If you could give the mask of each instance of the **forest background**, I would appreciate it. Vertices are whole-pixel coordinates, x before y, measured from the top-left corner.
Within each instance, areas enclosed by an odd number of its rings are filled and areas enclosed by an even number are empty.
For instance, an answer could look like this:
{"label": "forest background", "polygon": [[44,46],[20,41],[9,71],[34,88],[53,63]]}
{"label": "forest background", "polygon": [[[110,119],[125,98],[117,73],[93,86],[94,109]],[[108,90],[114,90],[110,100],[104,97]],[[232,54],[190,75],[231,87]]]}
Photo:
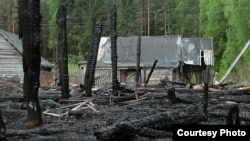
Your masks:
{"label": "forest background", "polygon": [[[183,37],[213,37],[214,56],[215,63],[212,67],[214,71],[218,72],[217,77],[218,81],[222,77],[250,38],[250,14],[250,0],[41,0],[41,6],[40,10],[42,15],[41,32],[42,43],[41,48],[41,52],[44,57],[56,65],[57,57],[57,29],[56,18],[57,10],[60,5],[65,5],[67,8],[67,37],[69,64],[69,71],[72,73],[77,73],[77,61],[85,61],[90,47],[91,33],[93,22],[102,23],[103,27],[102,36],[110,36],[110,9],[112,5],[117,4],[117,28],[118,36],[159,36],[180,35]],[[0,28],[13,33],[18,34],[18,0],[0,0]],[[250,49],[248,49],[230,73],[229,78],[242,84],[250,83]]]}

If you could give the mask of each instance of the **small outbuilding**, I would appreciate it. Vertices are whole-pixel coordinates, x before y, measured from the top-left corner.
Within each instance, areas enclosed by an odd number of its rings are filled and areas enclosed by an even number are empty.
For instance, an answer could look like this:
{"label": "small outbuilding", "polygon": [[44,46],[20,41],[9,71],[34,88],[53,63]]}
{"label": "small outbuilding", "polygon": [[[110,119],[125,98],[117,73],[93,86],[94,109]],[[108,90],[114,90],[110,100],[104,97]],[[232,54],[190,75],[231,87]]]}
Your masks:
{"label": "small outbuilding", "polygon": [[[161,79],[167,79],[167,81],[176,82],[186,83],[190,81],[195,78],[196,83],[201,83],[202,77],[202,71],[206,69],[206,66],[210,66],[214,64],[213,53],[213,38],[183,38],[180,36],[141,36],[141,55],[140,59],[141,73],[141,83],[145,82],[154,63],[157,59],[157,64],[151,76],[148,84],[159,84]],[[135,82],[137,50],[138,37],[135,36],[131,37],[117,37],[117,50],[118,62],[117,66],[118,74],[118,78],[119,82],[124,83],[133,83]],[[98,55],[97,60],[95,76],[95,85],[99,85],[112,82],[111,78],[111,42],[109,37],[102,37],[100,42]],[[86,62],[79,62],[80,82],[82,84],[84,84],[84,79],[86,68]]]}
{"label": "small outbuilding", "polygon": [[[20,79],[20,84],[21,82],[22,84],[24,75],[22,61],[22,52],[23,50],[22,46],[22,42],[17,35],[0,29],[0,77],[5,77],[9,78],[14,77],[19,77]],[[43,86],[48,86],[52,85],[53,82],[54,84],[52,69],[53,65],[48,61],[45,58],[41,57],[41,62],[40,69],[41,67],[40,80],[40,85]]]}

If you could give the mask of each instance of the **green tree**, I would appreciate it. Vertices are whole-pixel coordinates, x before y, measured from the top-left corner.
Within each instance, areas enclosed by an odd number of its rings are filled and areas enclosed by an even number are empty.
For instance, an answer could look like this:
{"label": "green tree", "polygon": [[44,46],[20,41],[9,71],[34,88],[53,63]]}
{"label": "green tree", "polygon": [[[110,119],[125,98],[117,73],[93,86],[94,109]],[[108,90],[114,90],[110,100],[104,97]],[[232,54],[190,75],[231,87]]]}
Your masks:
{"label": "green tree", "polygon": [[1,14],[0,21],[0,29],[4,29],[6,31],[14,33],[18,33],[18,27],[17,22],[18,24],[18,16],[17,11],[18,5],[17,0],[0,0],[0,16]]}
{"label": "green tree", "polygon": [[[88,51],[90,47],[91,39],[91,35],[92,27],[94,23],[106,23],[107,19],[109,18],[107,10],[105,8],[107,3],[104,3],[108,0],[101,1],[97,0],[88,1],[90,0],[76,0],[73,2],[68,4],[67,8],[70,9],[68,18],[68,37],[69,53],[75,55],[80,56],[81,59],[86,59],[86,56]],[[105,35],[106,28],[104,30],[104,34],[102,35]]]}
{"label": "green tree", "polygon": [[181,35],[184,37],[195,37],[199,36],[199,18],[199,0],[176,0],[175,3],[176,6],[173,11],[171,15],[172,27],[172,32],[170,33],[177,35]]}
{"label": "green tree", "polygon": [[[226,31],[228,40],[226,44],[226,48],[222,56],[223,62],[222,66],[220,70],[220,74],[222,74],[225,72],[226,68],[228,68],[238,55],[246,43],[249,39],[249,34],[248,32],[250,27],[249,26],[249,17],[247,13],[249,12],[250,1],[242,1],[241,1],[228,0],[223,2],[226,6],[225,11],[225,15],[228,21],[229,27]],[[249,60],[249,55],[250,51],[248,50],[239,61],[233,70],[234,73],[231,73],[231,76],[240,79],[244,80],[249,81],[249,78],[245,75],[250,73],[249,68],[250,64],[248,60]]]}
{"label": "green tree", "polygon": [[117,10],[117,25],[118,35],[121,36],[136,35],[140,35],[141,30],[140,27],[141,21],[140,7],[140,2],[142,1],[136,0],[119,0],[118,3],[119,6]]}
{"label": "green tree", "polygon": [[226,30],[228,27],[228,23],[226,17],[225,19],[224,10],[224,4],[223,0],[200,0],[200,34],[204,37],[213,37],[214,49],[215,65],[214,69],[218,72],[222,63],[222,55],[225,50],[226,46],[227,38]]}
{"label": "green tree", "polygon": [[52,60],[55,61],[57,55],[57,31],[56,18],[57,10],[60,4],[60,0],[47,0],[48,9],[49,13],[48,16],[49,14],[49,22],[48,20],[49,26],[49,34],[48,49],[49,47],[52,51]]}

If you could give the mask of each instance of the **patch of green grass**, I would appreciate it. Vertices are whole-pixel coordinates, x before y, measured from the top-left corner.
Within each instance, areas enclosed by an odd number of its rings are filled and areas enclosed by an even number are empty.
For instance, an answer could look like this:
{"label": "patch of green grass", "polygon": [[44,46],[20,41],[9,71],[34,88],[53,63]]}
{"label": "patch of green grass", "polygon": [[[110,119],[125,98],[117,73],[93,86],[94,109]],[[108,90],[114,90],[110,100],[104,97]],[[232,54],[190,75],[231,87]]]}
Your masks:
{"label": "patch of green grass", "polygon": [[79,76],[80,78],[79,73],[79,69],[77,64],[68,64],[68,68],[69,80],[70,83],[78,84],[79,82]]}

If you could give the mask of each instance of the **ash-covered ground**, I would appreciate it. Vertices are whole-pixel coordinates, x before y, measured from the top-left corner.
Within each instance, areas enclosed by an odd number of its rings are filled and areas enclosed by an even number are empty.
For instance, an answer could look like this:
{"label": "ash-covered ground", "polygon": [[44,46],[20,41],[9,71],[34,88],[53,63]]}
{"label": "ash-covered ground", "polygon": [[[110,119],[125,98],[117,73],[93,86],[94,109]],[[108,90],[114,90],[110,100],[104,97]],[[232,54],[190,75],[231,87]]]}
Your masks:
{"label": "ash-covered ground", "polygon": [[[179,88],[176,87],[174,100],[169,98],[168,89],[163,86],[149,86],[146,88],[142,87],[137,89],[125,89],[121,91],[119,96],[111,96],[109,86],[104,86],[93,89],[92,97],[85,97],[83,93],[79,92],[71,95],[70,99],[64,100],[60,99],[60,88],[48,87],[39,88],[39,100],[42,113],[43,122],[42,126],[30,129],[27,125],[27,114],[26,103],[23,98],[22,85],[18,83],[4,80],[0,80],[0,106],[6,129],[6,139],[10,141],[32,141],[30,140],[66,141],[70,140],[75,141],[119,140],[134,141],[161,141],[172,140],[173,135],[172,128],[174,124],[179,124],[218,125],[223,125],[227,124],[227,116],[232,105],[237,105],[239,109],[240,125],[248,125],[250,120],[250,97],[248,89],[240,90],[233,89],[229,90],[209,91],[209,95],[207,113],[204,112],[204,93],[202,89],[198,90],[193,89]],[[71,88],[71,93],[74,90],[79,90],[79,88]]]}

